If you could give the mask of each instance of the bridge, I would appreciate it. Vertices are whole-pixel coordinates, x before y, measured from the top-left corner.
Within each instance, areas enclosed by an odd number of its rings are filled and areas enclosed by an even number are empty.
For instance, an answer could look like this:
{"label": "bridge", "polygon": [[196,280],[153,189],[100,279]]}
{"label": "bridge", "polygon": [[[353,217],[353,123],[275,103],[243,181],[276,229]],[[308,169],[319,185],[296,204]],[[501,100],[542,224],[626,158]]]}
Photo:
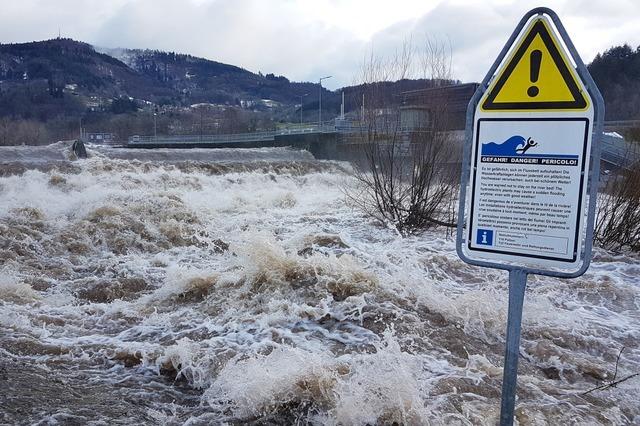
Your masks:
{"label": "bridge", "polygon": [[[336,157],[339,147],[339,141],[343,142],[352,136],[362,131],[361,123],[337,119],[321,124],[315,123],[299,124],[272,131],[245,133],[210,135],[148,135],[142,136],[136,135],[129,138],[127,147],[134,148],[252,148],[292,146],[310,151],[316,158],[333,159],[345,159],[340,156]],[[640,152],[635,143],[625,141],[621,136],[614,132],[605,132],[602,139],[601,149],[601,160],[604,166],[615,169],[627,169],[640,160]],[[611,129],[620,125],[635,125],[637,122],[607,122],[604,127]],[[409,146],[411,129],[400,129],[404,143]],[[456,135],[455,140],[463,142],[463,136],[455,131]]]}
{"label": "bridge", "polygon": [[304,128],[285,129],[281,130],[260,132],[228,134],[210,135],[194,135],[142,136],[136,135],[129,138],[128,146],[133,147],[147,147],[155,145],[160,145],[164,146],[176,144],[182,146],[186,146],[195,144],[202,145],[232,144],[243,143],[262,142],[275,141],[276,136],[289,135],[302,135],[332,133],[336,131],[334,127],[330,126],[321,126],[315,125]]}
{"label": "bridge", "polygon": [[271,131],[229,134],[207,135],[144,135],[146,136],[136,135],[130,137],[126,146],[130,148],[246,148],[281,147],[290,146],[310,151],[317,158],[322,158],[326,159],[334,157],[335,148],[339,135],[358,133],[361,128],[358,122],[337,119],[320,125],[316,123],[298,124]]}

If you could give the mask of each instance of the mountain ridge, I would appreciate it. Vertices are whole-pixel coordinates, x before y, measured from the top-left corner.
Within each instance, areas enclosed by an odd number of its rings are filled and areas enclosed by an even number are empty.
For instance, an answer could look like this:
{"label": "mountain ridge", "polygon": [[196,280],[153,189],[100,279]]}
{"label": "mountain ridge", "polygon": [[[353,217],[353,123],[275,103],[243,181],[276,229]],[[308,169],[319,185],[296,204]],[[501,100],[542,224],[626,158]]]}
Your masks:
{"label": "mountain ridge", "polygon": [[[103,48],[71,39],[55,38],[41,41],[0,44],[0,144],[24,143],[25,138],[34,143],[77,137],[80,126],[85,131],[117,133],[119,138],[124,139],[132,134],[170,133],[237,132],[271,130],[280,123],[317,122],[320,86],[310,82],[292,82],[287,77],[252,72],[240,67],[186,54],[147,49]],[[640,108],[640,50],[626,45],[612,48],[595,57],[589,68],[605,99],[608,120],[637,119]],[[335,117],[340,112],[341,92],[345,93],[345,112],[358,116],[363,100],[363,93],[374,90],[376,96],[367,98],[367,108],[383,108],[399,105],[401,92],[422,89],[456,82],[406,79],[348,86],[333,92],[322,87],[323,119]],[[32,136],[18,138],[13,134],[28,134]]]}
{"label": "mountain ridge", "polygon": [[[46,81],[50,94],[63,93],[66,85],[76,85],[76,95],[112,97],[128,96],[155,103],[185,106],[203,102],[233,105],[241,105],[241,101],[256,102],[265,99],[292,105],[300,96],[318,89],[317,84],[308,82],[292,82],[282,76],[256,74],[239,67],[191,55],[147,49],[117,49],[97,48],[87,43],[69,39],[57,38],[48,40],[23,43],[0,44],[0,80],[5,91],[35,81]],[[325,89],[327,97],[331,93]],[[114,56],[120,56],[125,62]]]}

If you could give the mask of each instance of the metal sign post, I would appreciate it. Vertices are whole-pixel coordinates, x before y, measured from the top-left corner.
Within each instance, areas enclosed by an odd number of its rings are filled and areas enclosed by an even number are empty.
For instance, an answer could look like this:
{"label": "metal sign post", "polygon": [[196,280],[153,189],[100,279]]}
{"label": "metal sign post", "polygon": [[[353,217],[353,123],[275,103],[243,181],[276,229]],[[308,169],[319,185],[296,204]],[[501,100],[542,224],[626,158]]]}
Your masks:
{"label": "metal sign post", "polygon": [[528,273],[568,278],[581,276],[590,265],[600,158],[600,143],[604,113],[602,97],[556,14],[548,8],[536,8],[527,13],[521,20],[471,100],[467,110],[466,141],[464,148],[456,247],[459,255],[466,263],[509,271],[509,300],[500,425],[511,425],[513,421],[522,312]]}
{"label": "metal sign post", "polygon": [[508,315],[505,356],[501,400],[501,412],[500,425],[512,425],[515,404],[515,400],[519,347],[521,331],[521,324],[524,298],[527,278],[527,274],[523,270],[516,269],[509,272],[509,292]]}

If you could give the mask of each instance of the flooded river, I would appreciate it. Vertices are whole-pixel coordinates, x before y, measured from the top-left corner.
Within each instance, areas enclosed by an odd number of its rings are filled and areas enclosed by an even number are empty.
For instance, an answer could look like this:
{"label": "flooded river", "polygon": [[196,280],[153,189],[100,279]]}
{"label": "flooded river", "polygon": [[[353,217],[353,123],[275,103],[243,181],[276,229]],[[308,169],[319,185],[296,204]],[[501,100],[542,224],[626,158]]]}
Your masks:
{"label": "flooded river", "polygon": [[[283,148],[235,150],[121,150],[88,146],[89,159],[74,161],[65,143],[42,148],[1,148],[0,154],[0,424],[160,424],[164,425],[247,424],[320,424],[495,425],[498,419],[507,300],[507,273],[468,266],[458,259],[453,241],[440,230],[404,239],[349,207],[343,189],[353,183],[348,163],[315,160],[309,153]],[[640,424],[640,378],[630,379],[613,388],[582,394],[613,377],[619,352],[618,379],[640,371],[640,260],[636,257],[597,250],[590,270],[574,281],[530,276],[525,304],[516,420],[519,425]]]}

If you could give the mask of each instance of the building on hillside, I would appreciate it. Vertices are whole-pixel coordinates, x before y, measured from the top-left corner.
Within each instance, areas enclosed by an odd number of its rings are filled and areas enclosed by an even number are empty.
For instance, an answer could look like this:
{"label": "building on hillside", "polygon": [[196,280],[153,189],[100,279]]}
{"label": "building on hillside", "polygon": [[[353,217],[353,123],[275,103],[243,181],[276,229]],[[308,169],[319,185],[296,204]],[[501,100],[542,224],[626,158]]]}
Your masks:
{"label": "building on hillside", "polygon": [[400,94],[401,99],[400,116],[402,129],[415,130],[432,126],[436,114],[442,114],[442,122],[446,130],[463,130],[465,126],[467,105],[478,87],[479,83],[466,83],[404,92]]}

